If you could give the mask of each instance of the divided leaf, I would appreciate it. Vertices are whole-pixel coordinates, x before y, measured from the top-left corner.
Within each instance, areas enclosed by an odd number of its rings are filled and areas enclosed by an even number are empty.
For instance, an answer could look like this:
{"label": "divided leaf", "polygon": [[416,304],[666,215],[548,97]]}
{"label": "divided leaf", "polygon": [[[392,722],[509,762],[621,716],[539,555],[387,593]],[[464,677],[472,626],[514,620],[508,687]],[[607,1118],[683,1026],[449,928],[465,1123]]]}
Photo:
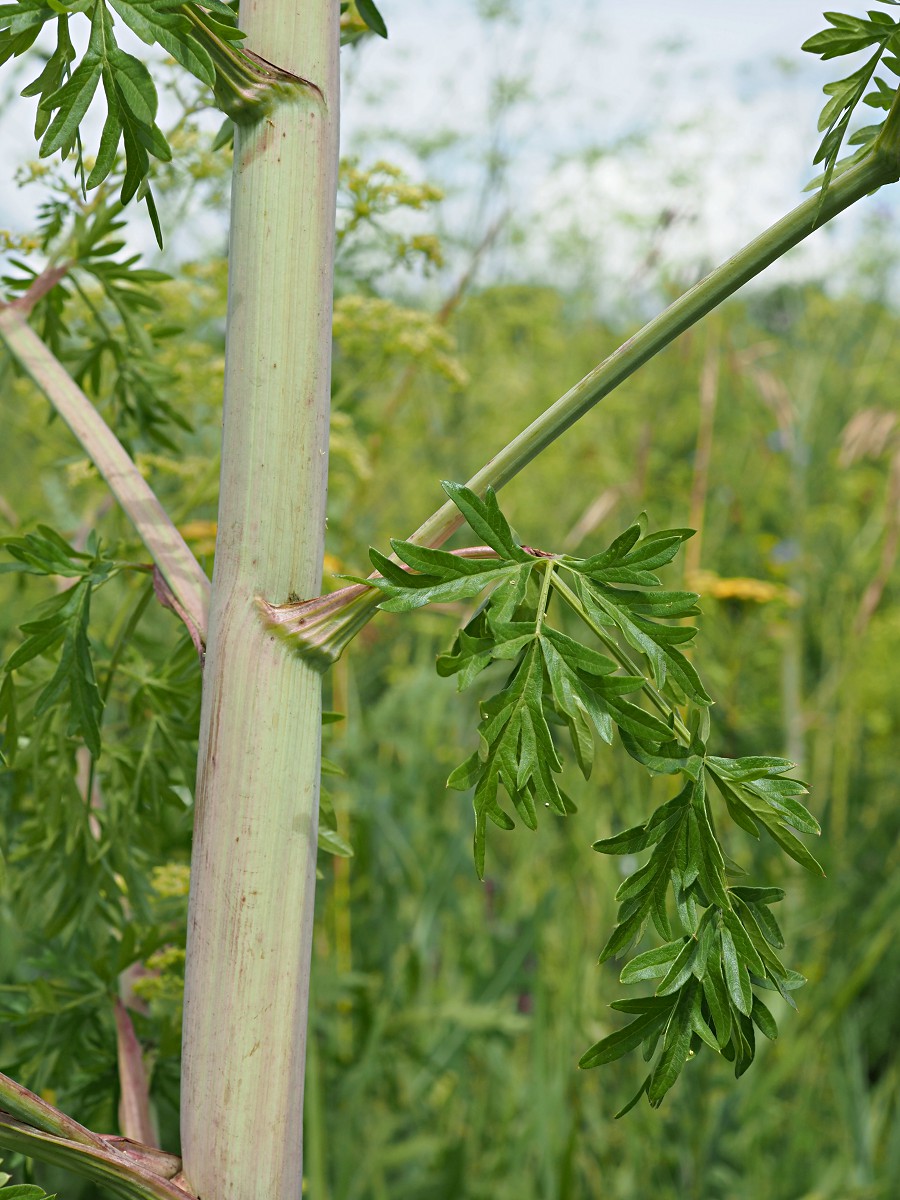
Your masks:
{"label": "divided leaf", "polygon": [[[777,958],[784,939],[769,906],[783,898],[781,889],[731,885],[705,777],[711,775],[735,824],[756,838],[763,828],[789,855],[812,870],[822,870],[791,831],[818,834],[818,822],[799,800],[807,786],[787,775],[794,765],[783,758],[758,756],[730,759],[707,754],[710,699],[693,664],[679,650],[696,636],[695,627],[669,623],[697,615],[696,593],[661,590],[656,570],[670,562],[692,531],[679,528],[647,534],[643,517],[614,539],[606,550],[584,559],[526,550],[517,540],[489,488],[482,499],[463,485],[444,483],[445,490],[484,546],[459,554],[395,540],[391,545],[400,564],[373,550],[370,555],[381,577],[369,582],[387,595],[381,606],[397,612],[430,603],[460,601],[492,588],[436,665],[441,676],[455,675],[462,690],[499,662],[507,665],[501,687],[482,702],[478,749],[452,772],[447,786],[474,791],[476,869],[483,878],[487,819],[507,830],[514,826],[503,793],[526,826],[536,829],[539,805],[565,816],[574,808],[559,783],[563,763],[553,728],[568,730],[576,764],[588,779],[594,762],[595,736],[610,744],[617,728],[627,754],[654,774],[681,778],[681,789],[645,822],[593,843],[597,852],[631,857],[649,851],[617,888],[617,922],[600,954],[600,963],[625,953],[652,926],[664,944],[637,952],[621,969],[622,984],[656,980],[656,995],[614,1002],[613,1008],[635,1015],[630,1024],[598,1041],[579,1060],[584,1069],[608,1063],[638,1048],[653,1068],[621,1116],[645,1094],[658,1107],[688,1061],[705,1046],[734,1063],[736,1076],[746,1071],[755,1054],[754,1025],[770,1039],[778,1035],[774,1020],[753,988],[776,990],[786,999],[805,981]],[[553,597],[588,630],[580,638],[551,624],[548,610]],[[655,713],[625,697],[650,700]],[[680,936],[671,929],[675,913],[681,926]]]}
{"label": "divided leaf", "polygon": [[[38,98],[35,126],[40,156],[76,154],[76,172],[85,190],[99,186],[115,168],[120,147],[124,151],[125,165],[121,194],[123,205],[136,195],[145,200],[158,243],[162,246],[161,230],[149,182],[149,154],[164,162],[172,159],[169,144],[156,123],[157,89],[145,65],[117,45],[112,12],[147,45],[157,44],[198,80],[214,91],[217,101],[236,117],[240,111],[253,121],[263,115],[270,90],[280,82],[269,83],[268,72],[255,79],[241,79],[241,66],[246,76],[254,70],[254,60],[235,47],[245,37],[237,27],[235,10],[220,0],[87,0],[67,5],[43,0],[0,4],[0,63],[27,52],[46,23],[56,20],[56,46],[38,75],[23,88],[22,96]],[[103,79],[106,115],[93,168],[85,179],[81,127]],[[87,46],[78,63],[68,23],[78,15],[89,17],[91,28]],[[361,16],[386,37],[380,16],[372,0],[362,0]]]}
{"label": "divided leaf", "polygon": [[88,631],[92,592],[119,572],[123,565],[101,554],[99,542],[93,534],[89,537],[86,551],[77,550],[52,528],[40,525],[35,533],[0,539],[0,543],[15,561],[0,564],[0,572],[16,571],[52,577],[76,578],[79,582],[38,605],[32,619],[20,625],[25,638],[9,657],[5,665],[7,676],[7,736],[10,716],[14,714],[14,697],[10,675],[37,659],[51,656],[61,647],[58,661],[51,677],[44,682],[33,703],[34,716],[41,716],[60,704],[68,707],[67,732],[70,736],[81,736],[95,758],[101,754],[100,723],[103,705],[93,668]]}
{"label": "divided leaf", "polygon": [[88,632],[92,583],[91,578],[86,578],[42,607],[46,615],[20,626],[27,637],[6,663],[6,672],[20,669],[33,659],[51,654],[58,646],[62,646],[56,669],[37,697],[34,706],[35,715],[40,716],[59,703],[67,701],[69,713],[67,731],[69,735],[81,736],[95,758],[100,756],[100,722],[103,706],[93,669]]}
{"label": "divided leaf", "polygon": [[[900,52],[900,21],[871,9],[867,19],[836,12],[827,12],[823,15],[830,26],[806,40],[801,48],[826,60],[874,49],[863,64],[844,78],[826,84],[823,89],[828,98],[819,118],[819,130],[825,134],[815,154],[814,163],[824,163],[823,175],[809,186],[820,186],[823,199],[836,169],[840,171],[865,155],[880,131],[881,125],[867,126],[848,140],[861,148],[839,165],[838,158],[854,113],[861,101],[874,108],[890,108],[897,90],[896,82],[891,86],[874,74],[881,64],[895,75],[900,74],[897,56]],[[868,90],[874,82],[874,91]]]}
{"label": "divided leaf", "polygon": [[459,510],[475,533],[503,559],[527,563],[530,557],[514,537],[506,519],[499,508],[494,490],[488,486],[483,499],[466,486],[448,481],[442,481],[442,488]]}

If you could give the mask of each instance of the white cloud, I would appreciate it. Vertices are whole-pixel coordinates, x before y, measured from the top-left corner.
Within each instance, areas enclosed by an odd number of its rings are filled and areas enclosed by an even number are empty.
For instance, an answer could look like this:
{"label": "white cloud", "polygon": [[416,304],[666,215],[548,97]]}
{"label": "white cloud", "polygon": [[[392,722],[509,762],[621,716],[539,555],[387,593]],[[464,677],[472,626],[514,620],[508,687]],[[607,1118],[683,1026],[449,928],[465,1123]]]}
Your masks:
{"label": "white cloud", "polygon": [[[818,0],[691,0],[677,5],[665,0],[626,4],[521,0],[518,21],[484,26],[473,3],[457,0],[436,10],[411,0],[384,1],[391,37],[387,44],[370,42],[349,66],[344,146],[413,162],[408,145],[448,128],[458,137],[446,151],[431,155],[425,168],[449,183],[451,223],[456,230],[474,227],[487,154],[498,151],[510,160],[487,208],[510,206],[527,240],[494,256],[494,270],[560,280],[560,270],[628,281],[637,273],[651,243],[657,261],[675,274],[693,276],[699,266],[720,261],[803,199],[802,188],[812,174],[822,87],[836,68],[800,51],[801,42],[824,24]],[[778,279],[800,278],[832,271],[860,226],[857,212],[816,235],[776,268]],[[523,82],[528,96],[492,118],[492,92],[502,80]],[[662,212],[675,215],[666,231],[650,235]]]}
{"label": "white cloud", "polygon": [[[383,154],[417,174],[436,175],[449,191],[444,220],[455,237],[475,239],[500,209],[509,208],[524,239],[497,248],[487,269],[506,275],[558,279],[562,268],[629,282],[638,275],[649,248],[673,273],[691,274],[702,264],[720,260],[798,202],[810,173],[822,85],[836,70],[799,51],[803,40],[823,25],[820,0],[644,0],[629,4],[600,0],[509,0],[516,19],[485,22],[479,14],[486,0],[444,0],[440,7],[415,0],[381,0],[391,38],[373,39],[357,51],[345,51],[344,149],[369,159]],[[32,155],[33,101],[9,100],[0,111],[0,136],[6,169],[0,177],[0,226],[29,225],[32,200],[11,185],[12,165]],[[860,224],[857,214],[841,217],[838,234],[820,233],[778,268],[782,278],[829,270]],[[577,248],[567,265],[559,256],[564,238]],[[676,214],[666,230],[652,230],[662,212]],[[505,90],[518,96],[505,106],[497,100]],[[506,163],[491,176],[487,161]]]}

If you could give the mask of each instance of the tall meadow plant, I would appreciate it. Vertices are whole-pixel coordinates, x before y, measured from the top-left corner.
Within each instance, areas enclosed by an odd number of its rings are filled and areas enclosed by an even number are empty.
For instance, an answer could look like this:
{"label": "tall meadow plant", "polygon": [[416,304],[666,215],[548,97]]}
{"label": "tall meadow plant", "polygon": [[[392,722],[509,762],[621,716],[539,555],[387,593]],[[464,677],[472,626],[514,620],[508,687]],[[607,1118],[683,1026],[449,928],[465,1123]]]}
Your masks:
{"label": "tall meadow plant", "polygon": [[[674,559],[691,530],[655,530],[643,515],[601,552],[580,558],[522,542],[501,510],[495,493],[632,373],[813,230],[900,175],[900,18],[877,9],[864,18],[834,14],[805,48],[828,59],[865,51],[865,65],[828,86],[814,194],[658,315],[461,484],[444,483],[448,501],[388,554],[372,550],[373,576],[320,596],[325,524],[341,42],[388,32],[373,0],[253,3],[192,2],[135,0],[22,1],[0,5],[0,63],[42,50],[40,70],[22,92],[35,100],[39,155],[72,164],[76,182],[51,191],[33,239],[20,241],[0,311],[0,333],[10,362],[44,393],[128,517],[150,562],[87,532],[66,538],[47,522],[5,539],[6,572],[44,576],[54,589],[27,619],[7,660],[0,698],[13,822],[6,838],[12,873],[27,856],[39,918],[50,940],[91,912],[111,935],[115,1045],[105,1049],[121,1088],[120,1135],[99,1134],[12,1079],[0,1076],[0,1147],[85,1175],[118,1196],[233,1200],[299,1197],[303,1186],[302,1125],[310,950],[317,847],[347,853],[326,802],[319,829],[323,676],[379,608],[397,612],[485,596],[437,667],[464,687],[495,681],[480,706],[472,754],[450,774],[450,788],[474,792],[476,870],[483,875],[488,827],[535,826],[544,807],[564,817],[574,807],[562,784],[565,754],[588,779],[598,744],[618,740],[640,768],[673,784],[644,822],[594,844],[629,864],[600,961],[628,953],[652,928],[657,943],[626,961],[622,984],[653,984],[649,994],[614,1002],[631,1020],[582,1054],[581,1067],[598,1067],[640,1047],[650,1066],[637,1095],[656,1107],[702,1048],[730,1059],[738,1076],[753,1062],[756,1034],[777,1035],[763,992],[779,994],[790,1004],[803,979],[779,957],[785,941],[772,910],[784,891],[738,881],[718,833],[726,819],[818,874],[821,867],[797,835],[820,832],[788,760],[761,754],[730,759],[709,743],[709,696],[691,654],[698,594],[664,588],[657,572]],[[121,208],[140,201],[160,245],[165,234],[153,192],[157,176],[176,157],[183,126],[164,134],[152,70],[118,43],[121,27],[172,57],[198,90],[186,107],[214,103],[226,118],[214,146],[234,145],[221,470],[213,578],[134,460],[138,444],[176,455],[190,433],[172,396],[178,377],[163,368],[165,278],[128,255]],[[138,965],[166,951],[153,905],[178,897],[180,883],[156,878],[155,897],[116,837],[164,794],[194,795],[180,1096],[181,1158],[159,1149],[138,1031],[144,1003]],[[154,733],[135,756],[124,753],[106,723],[119,680],[135,668],[141,626],[156,603],[172,611],[187,629],[182,648],[134,683],[132,715],[151,713]],[[90,633],[114,579],[135,581],[108,660],[98,666]],[[174,699],[191,670],[202,672],[196,788],[185,733],[197,714]],[[98,886],[69,896],[61,853]],[[859,103],[886,111],[881,123],[849,133]],[[465,524],[477,544],[450,552],[441,545]],[[91,106],[104,114],[96,145],[84,123]],[[105,1053],[81,1028],[79,1053]],[[85,956],[83,971],[101,973],[98,957]]]}

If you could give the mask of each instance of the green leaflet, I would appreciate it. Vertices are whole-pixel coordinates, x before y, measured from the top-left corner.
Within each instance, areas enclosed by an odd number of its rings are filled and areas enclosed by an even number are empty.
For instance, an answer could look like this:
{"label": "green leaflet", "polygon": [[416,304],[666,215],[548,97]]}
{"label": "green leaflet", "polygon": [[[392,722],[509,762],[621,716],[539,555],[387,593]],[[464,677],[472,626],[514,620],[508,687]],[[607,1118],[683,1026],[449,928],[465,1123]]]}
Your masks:
{"label": "green leaflet", "polygon": [[483,499],[463,485],[445,481],[441,484],[445,492],[457,507],[475,533],[502,558],[527,563],[529,556],[513,536],[508,523],[499,508],[494,491],[489,486]]}
{"label": "green leaflet", "polygon": [[103,70],[103,64],[99,56],[89,52],[74,71],[66,83],[46,97],[43,107],[45,112],[56,112],[56,116],[51,119],[39,150],[41,157],[46,157],[65,147],[67,152],[74,143],[77,130],[91,103]]}
{"label": "green leaflet", "polygon": [[[38,526],[38,533],[2,539],[2,544],[15,562],[2,564],[1,569],[53,576],[75,577],[79,582],[38,606],[32,619],[20,626],[25,638],[9,657],[5,665],[7,676],[7,741],[10,735],[9,719],[15,720],[14,694],[10,676],[40,658],[49,657],[60,647],[59,657],[50,679],[41,678],[39,691],[33,701],[33,714],[39,718],[60,705],[67,711],[66,733],[82,738],[95,759],[100,756],[100,725],[103,703],[94,673],[88,632],[92,592],[119,572],[122,564],[103,556],[96,538],[92,534],[86,552],[75,550],[58,533],[46,526]],[[28,675],[34,679],[34,669],[29,667]]]}
{"label": "green leaflet", "polygon": [[[125,244],[121,233],[125,224],[120,203],[111,194],[94,199],[87,212],[69,212],[67,204],[47,204],[40,226],[41,249],[51,260],[62,255],[73,262],[67,275],[35,306],[34,321],[49,349],[63,362],[77,384],[98,404],[125,444],[147,438],[152,449],[177,450],[170,428],[191,429],[179,403],[171,398],[178,370],[161,355],[162,342],[182,331],[172,322],[162,319],[163,301],[155,284],[169,279],[165,273],[140,267],[140,256],[117,257]],[[79,337],[72,339],[67,323],[75,315],[70,304],[86,289],[93,292],[99,319],[87,323],[79,322]],[[25,293],[35,278],[24,263],[16,263],[20,273],[5,280],[12,295]]]}
{"label": "green leaflet", "polygon": [[10,1184],[11,1175],[2,1170],[2,1164],[0,1164],[0,1200],[57,1200],[56,1194],[48,1194],[40,1186],[31,1184]]}
{"label": "green leaflet", "polygon": [[661,977],[667,973],[673,960],[678,958],[685,946],[685,939],[679,939],[638,955],[625,966],[620,975],[620,982],[624,984],[634,983]]}
{"label": "green leaflet", "polygon": [[35,716],[42,716],[58,704],[67,702],[69,713],[67,731],[70,735],[81,736],[95,758],[100,755],[100,733],[99,724],[103,706],[93,670],[88,633],[92,582],[88,577],[43,608],[46,614],[21,626],[27,638],[7,661],[6,672],[17,670],[36,658],[46,656],[61,644],[61,653],[53,675],[44,685],[34,704]]}
{"label": "green leaflet", "polygon": [[824,875],[822,867],[808,850],[789,830],[790,826],[802,832],[818,835],[822,831],[815,817],[795,798],[806,793],[808,788],[800,781],[784,777],[784,773],[795,765],[787,760],[775,758],[748,758],[732,760],[707,756],[705,761],[708,771],[725,799],[730,814],[737,824],[757,837],[760,824],[784,851],[812,873]]}
{"label": "green leaflet", "polygon": [[730,999],[739,1012],[749,1015],[752,1005],[752,996],[749,978],[745,965],[740,956],[729,928],[720,928],[721,954],[724,976]]}
{"label": "green leaflet", "polygon": [[179,10],[181,6],[174,3],[168,6],[151,0],[109,0],[112,7],[130,29],[147,45],[158,44],[187,70],[197,78],[212,88],[215,83],[215,68],[208,52],[192,33],[192,25],[184,13]]}
{"label": "green leaflet", "polygon": [[760,1000],[758,996],[754,996],[751,1018],[763,1034],[770,1040],[776,1040],[778,1036],[777,1024],[765,1004]]}
{"label": "green leaflet", "polygon": [[687,832],[689,842],[696,850],[697,875],[706,897],[727,910],[730,905],[726,887],[724,859],[706,810],[705,793],[702,783],[695,783],[693,787],[689,826]]}
{"label": "green leaflet", "polygon": [[806,792],[806,787],[798,781],[786,779],[762,779],[746,786],[746,791],[763,799],[775,812],[783,823],[802,832],[819,836],[822,829],[815,818],[795,797]]}
{"label": "green leaflet", "polygon": [[[823,89],[828,99],[819,117],[819,130],[825,134],[815,154],[814,163],[824,163],[823,174],[809,186],[820,186],[823,198],[834,175],[867,154],[882,128],[881,124],[866,126],[847,140],[851,119],[860,102],[877,109],[890,110],[897,90],[896,79],[889,83],[874,73],[881,67],[894,76],[900,76],[900,21],[878,10],[870,10],[867,19],[836,12],[824,13],[830,26],[803,42],[802,49],[826,60],[872,50],[865,62],[846,77],[826,84]],[[845,139],[860,147],[854,154],[837,163]]]}
{"label": "green leaflet", "polygon": [[[476,575],[462,575],[454,580],[415,585],[381,604],[380,607],[386,611],[403,612],[435,602],[448,603],[472,598],[480,593],[497,578],[497,572],[482,572]],[[372,584],[385,590],[389,588],[381,581],[373,580]]]}
{"label": "green leaflet", "polygon": [[[156,88],[148,69],[139,60],[121,50],[116,41],[111,16],[103,0],[96,0],[85,9],[92,22],[87,50],[73,70],[70,66],[76,56],[67,25],[74,13],[57,12],[57,45],[42,72],[26,86],[23,94],[38,97],[35,131],[41,139],[39,155],[46,158],[60,151],[64,157],[76,149],[78,174],[84,179],[81,153],[80,126],[95,98],[101,78],[107,111],[96,159],[84,187],[97,187],[115,168],[119,146],[123,145],[126,159],[121,198],[126,204],[143,185],[157,237],[161,241],[151,193],[147,190],[149,153],[166,162],[172,157],[169,145],[155,122],[158,103]],[[113,4],[116,11],[146,43],[156,41],[208,84],[215,78],[210,57],[191,35],[191,26],[185,16],[173,11],[177,6],[172,2],[128,4],[123,1]],[[0,10],[0,59],[27,49],[15,35],[20,24],[5,5]],[[52,7],[43,7],[38,14],[42,23],[55,15]]]}
{"label": "green leaflet", "polygon": [[533,642],[518,664],[510,686],[483,707],[484,720],[479,730],[482,745],[474,798],[476,820],[475,837],[475,857],[479,875],[483,878],[484,866],[486,817],[496,819],[498,812],[498,787],[502,785],[524,823],[533,830],[537,825],[536,806],[543,803],[564,816],[568,809],[553,776],[561,767],[546,720],[543,705],[545,678],[538,646]]}
{"label": "green leaflet", "polygon": [[[147,45],[157,44],[212,92],[221,108],[236,120],[251,123],[265,116],[276,98],[308,89],[307,83],[270,67],[263,68],[237,45],[245,37],[237,27],[235,10],[218,0],[86,0],[70,6],[39,0],[22,0],[17,4],[0,4],[0,64],[27,51],[48,21],[56,24],[56,46],[40,73],[25,86],[22,95],[38,98],[35,126],[42,156],[76,154],[76,172],[85,189],[99,186],[115,169],[120,148],[124,151],[125,165],[121,193],[122,205],[136,196],[145,200],[158,243],[162,249],[162,235],[150,185],[150,155],[162,161],[171,160],[171,147],[155,122],[158,104],[156,87],[145,65],[118,46],[111,12]],[[97,95],[101,78],[107,112],[93,168],[85,180],[81,132],[82,123]],[[88,17],[92,26],[87,47],[78,64],[68,22]],[[384,23],[373,0],[361,0],[358,11],[372,30],[386,37]]]}
{"label": "green leaflet", "polygon": [[645,1093],[646,1094],[652,1076],[648,1075],[642,1083],[639,1089],[632,1099],[616,1113],[614,1119],[618,1119],[624,1116],[635,1107]]}
{"label": "green leaflet", "polygon": [[789,1001],[804,979],[784,966],[776,953],[785,941],[769,907],[785,895],[778,887],[731,886],[707,779],[712,778],[730,819],[755,838],[763,828],[787,853],[814,871],[821,868],[789,829],[818,834],[819,824],[799,800],[807,786],[788,775],[794,764],[773,756],[719,757],[707,753],[710,699],[694,666],[678,649],[695,638],[696,628],[670,622],[698,614],[696,593],[663,591],[656,571],[672,560],[691,531],[677,528],[648,534],[643,516],[615,539],[606,550],[584,559],[527,550],[513,533],[490,488],[482,499],[461,484],[443,484],[481,544],[467,554],[392,541],[396,562],[372,549],[384,609],[396,611],[488,594],[436,664],[440,676],[456,675],[459,689],[486,682],[476,750],[449,775],[448,787],[474,791],[476,870],[483,877],[488,819],[503,830],[514,826],[506,800],[524,824],[534,830],[541,806],[564,816],[573,809],[560,784],[566,739],[582,775],[590,777],[597,740],[611,744],[616,729],[628,755],[650,773],[679,779],[679,789],[641,824],[597,840],[592,847],[602,854],[644,857],[631,867],[617,890],[618,918],[600,953],[600,962],[622,955],[652,928],[664,944],[641,949],[621,969],[622,984],[656,981],[655,995],[614,1002],[613,1009],[634,1015],[631,1023],[601,1039],[579,1059],[583,1069],[603,1065],[639,1048],[652,1070],[621,1116],[645,1094],[653,1108],[661,1103],[690,1058],[705,1048],[733,1062],[737,1076],[748,1068],[755,1054],[754,1025],[769,1038],[778,1034],[773,1019],[753,988],[776,990]]}
{"label": "green leaflet", "polygon": [[662,996],[682,991],[687,980],[695,973],[694,967],[699,945],[693,938],[689,938],[663,978],[657,988],[656,994]]}
{"label": "green leaflet", "polygon": [[619,629],[628,643],[646,657],[652,669],[655,683],[661,688],[668,678],[673,678],[680,688],[695,704],[706,705],[712,703],[693,666],[675,647],[675,642],[686,642],[694,637],[696,630],[691,627],[674,628],[640,616],[633,612],[627,599],[632,593],[618,590],[594,581],[595,575],[576,583],[577,593],[591,616],[600,624],[613,624]]}
{"label": "green leaflet", "polygon": [[674,1084],[686,1063],[691,1042],[692,1030],[691,1014],[698,981],[692,979],[681,989],[666,1028],[662,1052],[654,1070],[647,1091],[648,1098],[652,1107],[658,1107],[666,1094]]}
{"label": "green leaflet", "polygon": [[663,1027],[668,1019],[674,1006],[674,1002],[669,1001],[637,1017],[631,1024],[601,1040],[584,1053],[579,1060],[579,1068],[588,1069],[611,1062],[638,1047],[644,1040]]}
{"label": "green leaflet", "polygon": [[812,873],[824,877],[825,873],[821,865],[799,840],[772,814],[756,811],[755,815],[775,842],[793,859]]}
{"label": "green leaflet", "polygon": [[15,561],[11,563],[0,563],[0,572],[25,572],[41,575],[61,575],[67,577],[80,577],[85,574],[85,563],[90,563],[92,555],[74,549],[54,530],[44,525],[37,525],[38,533],[0,539],[0,543]]}
{"label": "green leaflet", "polygon": [[357,11],[365,23],[373,32],[386,39],[388,35],[387,29],[382,16],[372,0],[356,0]]}
{"label": "green leaflet", "polygon": [[461,692],[472,683],[477,675],[489,665],[493,659],[493,651],[496,644],[491,637],[479,636],[473,627],[476,622],[470,622],[469,626],[458,633],[450,652],[440,655],[437,660],[436,667],[438,674],[445,677],[456,675],[458,688]]}
{"label": "green leaflet", "polygon": [[681,746],[674,740],[660,745],[656,754],[646,750],[639,741],[625,730],[619,730],[622,743],[629,755],[653,773],[673,775],[683,773],[694,779],[698,779],[703,763],[702,758]]}
{"label": "green leaflet", "polygon": [[323,789],[320,792],[318,834],[318,849],[338,857],[352,857],[354,852],[350,843],[340,836],[338,832],[337,819],[332,799],[329,793]]}
{"label": "green leaflet", "polygon": [[717,1035],[708,1023],[704,1013],[705,1003],[702,987],[695,990],[691,1008],[690,1019],[692,1033],[697,1035],[711,1050],[718,1053],[720,1048]]}
{"label": "green leaflet", "polygon": [[[620,903],[616,927],[599,955],[601,962],[622,952],[641,934],[649,917],[661,935],[671,937],[669,921],[666,909],[666,897],[673,868],[677,869],[679,848],[682,832],[689,818],[693,785],[690,781],[675,800],[669,803],[673,806],[671,814],[647,831],[652,837],[658,829],[665,829],[656,840],[652,854],[646,865],[627,878],[617,891],[616,896]],[[595,849],[603,850],[603,846],[595,843]]]}

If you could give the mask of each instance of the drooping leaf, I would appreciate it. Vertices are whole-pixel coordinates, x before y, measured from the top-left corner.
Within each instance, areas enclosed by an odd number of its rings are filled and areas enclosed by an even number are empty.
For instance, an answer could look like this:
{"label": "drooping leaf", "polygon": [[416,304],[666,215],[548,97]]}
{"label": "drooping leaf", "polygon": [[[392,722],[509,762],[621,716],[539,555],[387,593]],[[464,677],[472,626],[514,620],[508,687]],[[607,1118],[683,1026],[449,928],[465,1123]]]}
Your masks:
{"label": "drooping leaf", "polygon": [[683,951],[685,944],[685,939],[679,939],[638,955],[627,963],[620,975],[620,983],[629,984],[662,977],[667,973],[672,963]]}
{"label": "drooping leaf", "polygon": [[367,26],[375,33],[386,40],[388,33],[384,20],[373,0],[356,0],[357,11]]}
{"label": "drooping leaf", "polygon": [[674,1003],[654,1009],[640,1016],[622,1029],[602,1039],[594,1045],[581,1056],[578,1064],[581,1069],[590,1069],[614,1061],[639,1046],[651,1032],[664,1026],[674,1006]]}
{"label": "drooping leaf", "polygon": [[[689,1057],[705,1045],[732,1061],[739,1075],[754,1061],[754,1021],[770,1035],[774,1025],[752,988],[773,988],[787,998],[804,979],[786,968],[775,952],[784,941],[768,906],[784,897],[778,888],[730,887],[706,778],[712,776],[735,823],[756,838],[763,827],[801,862],[806,851],[785,826],[816,833],[819,825],[798,799],[807,787],[787,775],[794,764],[769,755],[730,759],[708,755],[710,699],[693,664],[678,649],[696,636],[695,628],[667,623],[697,613],[695,593],[661,592],[655,571],[670,562],[691,531],[677,529],[648,534],[643,517],[598,554],[584,560],[523,550],[489,489],[482,499],[460,484],[444,487],[486,547],[462,556],[394,540],[392,548],[405,567],[373,551],[371,559],[383,577],[373,582],[398,608],[471,595],[491,582],[493,587],[437,666],[441,675],[456,675],[463,686],[483,679],[492,662],[509,664],[502,687],[482,702],[477,749],[450,775],[449,787],[474,790],[476,868],[483,877],[487,822],[512,829],[507,800],[524,825],[535,829],[540,806],[564,815],[574,808],[560,785],[566,730],[579,769],[588,778],[595,753],[594,731],[608,743],[616,726],[628,754],[654,773],[682,778],[682,788],[643,823],[593,843],[600,853],[631,856],[649,852],[619,884],[617,922],[600,953],[600,962],[622,955],[652,929],[664,943],[636,954],[621,970],[622,983],[657,980],[657,995],[614,1004],[637,1019],[600,1041],[582,1057],[581,1066],[597,1066],[637,1049],[656,1066],[626,1111],[645,1093],[655,1107],[674,1084]],[[589,633],[558,629],[548,610],[550,596],[557,597]],[[673,938],[670,898],[685,935]]]}
{"label": "drooping leaf", "polygon": [[721,944],[723,973],[731,1001],[741,1014],[749,1015],[752,1005],[752,993],[748,973],[739,955],[730,931],[727,927],[719,930]]}
{"label": "drooping leaf", "polygon": [[697,980],[692,980],[680,991],[666,1030],[662,1052],[652,1075],[647,1094],[652,1107],[658,1107],[666,1094],[673,1086],[688,1060],[692,1031],[691,1017],[695,992],[698,986]]}

